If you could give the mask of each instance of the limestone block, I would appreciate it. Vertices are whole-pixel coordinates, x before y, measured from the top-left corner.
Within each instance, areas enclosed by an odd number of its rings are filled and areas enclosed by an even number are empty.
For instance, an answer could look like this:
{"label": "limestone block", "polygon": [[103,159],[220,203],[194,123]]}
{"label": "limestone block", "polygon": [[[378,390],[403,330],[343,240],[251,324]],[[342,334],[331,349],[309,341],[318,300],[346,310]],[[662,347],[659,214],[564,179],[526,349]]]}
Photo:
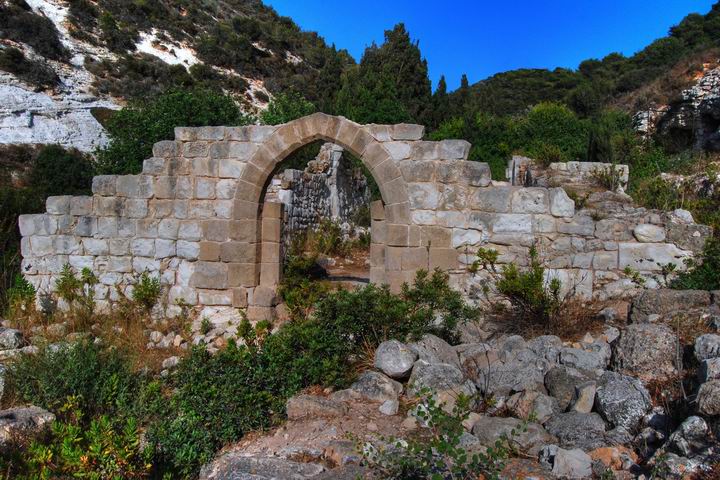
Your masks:
{"label": "limestone block", "polygon": [[384,265],[385,261],[385,246],[380,244],[371,244],[370,249],[370,263],[371,267],[374,266],[380,266]]}
{"label": "limestone block", "polygon": [[190,280],[190,286],[198,288],[219,289],[227,288],[227,283],[228,269],[227,264],[219,262],[209,262],[199,261],[195,263],[195,268]]}
{"label": "limestone block", "polygon": [[386,221],[393,223],[407,223],[410,218],[410,209],[409,202],[400,202],[402,203],[390,204],[386,205],[385,212],[386,210]]}
{"label": "limestone block", "polygon": [[258,245],[256,244],[231,241],[221,243],[221,258],[224,262],[245,263],[257,262],[257,253]]}
{"label": "limestone block", "polygon": [[631,226],[626,222],[620,219],[612,218],[607,218],[598,221],[596,224],[595,233],[594,235],[598,238],[603,240],[624,241],[632,240],[633,236],[631,230]]}
{"label": "limestone block", "polygon": [[230,263],[228,266],[228,280],[229,286],[234,287],[240,286],[247,287],[251,287],[257,285],[258,279],[258,272],[256,263],[251,263]]}
{"label": "limestone block", "polygon": [[140,237],[149,238],[157,238],[158,234],[158,227],[160,220],[156,219],[141,219],[136,221],[136,236]]}
{"label": "limestone block", "polygon": [[564,189],[559,187],[549,189],[549,200],[550,212],[553,216],[560,217],[572,217],[575,212],[575,204],[574,200],[570,199]]}
{"label": "limestone block", "polygon": [[[78,255],[82,253],[82,246],[80,241],[77,237],[65,235],[59,235],[54,237],[53,247],[54,249],[54,253],[72,255]],[[33,244],[33,253],[38,256],[34,242]],[[34,239],[31,238],[31,244]]]}
{"label": "limestone block", "polygon": [[97,232],[97,217],[84,216],[77,218],[77,222],[75,226],[74,233],[75,235],[83,237],[87,237],[94,236]]}
{"label": "limestone block", "polygon": [[684,269],[684,265],[683,260],[690,256],[691,252],[682,250],[671,244],[657,243],[619,243],[619,263],[618,267],[621,269],[628,267],[641,271],[660,271],[663,264],[673,263],[679,267],[679,269]]}
{"label": "limestone block", "polygon": [[593,260],[592,268],[599,270],[613,270],[618,268],[618,256],[617,252],[609,251],[599,251],[595,253]]}
{"label": "limestone block", "polygon": [[216,197],[219,199],[232,199],[234,198],[237,182],[232,179],[222,179],[217,181],[216,188]]}
{"label": "limestone block", "polygon": [[167,239],[155,239],[155,258],[163,258],[174,257],[176,254],[176,241]]}
{"label": "limestone block", "polygon": [[142,272],[146,271],[150,273],[160,272],[161,261],[158,259],[137,256],[133,258],[133,272]]}
{"label": "limestone block", "polygon": [[47,213],[56,214],[70,214],[70,204],[71,196],[52,196],[47,198],[46,203],[46,207]]}
{"label": "limestone block", "polygon": [[85,255],[107,255],[109,251],[108,241],[104,239],[84,238],[83,237],[82,242],[83,247]]}
{"label": "limestone block", "polygon": [[263,218],[262,223],[262,242],[281,242],[282,220],[275,218]]}
{"label": "limestone block", "polygon": [[86,268],[92,270],[94,267],[94,261],[95,257],[88,255],[70,255],[68,258],[68,263],[75,271],[79,272]]}
{"label": "limestone block", "polygon": [[29,237],[29,241],[30,245],[33,256],[40,256],[55,254],[55,237],[47,236],[40,236],[37,235]]}
{"label": "limestone block", "polygon": [[511,187],[487,187],[485,188],[479,188],[471,194],[470,203],[470,208],[486,212],[505,213],[510,212],[512,189]]}
{"label": "limestone block", "polygon": [[439,142],[440,156],[443,159],[453,159],[466,160],[470,150],[471,144],[465,140],[456,140],[443,140]]}
{"label": "limestone block", "polygon": [[271,263],[266,263],[264,262],[260,264],[260,284],[263,285],[274,286],[280,284],[281,274],[281,264],[277,262]]}
{"label": "limestone block", "polygon": [[180,220],[168,218],[160,220],[158,224],[157,229],[157,233],[159,238],[168,239],[177,239],[179,234]]}
{"label": "limestone block", "polygon": [[532,233],[532,216],[528,214],[519,214],[513,213],[511,214],[499,214],[494,216],[492,223],[492,231],[496,233]]}
{"label": "limestone block", "polygon": [[132,265],[131,258],[127,256],[108,256],[108,270],[112,272],[124,273],[128,273],[132,272]]}
{"label": "limestone block", "polygon": [[132,219],[124,218],[118,218],[118,236],[128,238],[126,237],[131,237],[135,236],[136,232],[136,221]]}
{"label": "limestone block", "polygon": [[203,261],[212,261],[216,262],[220,260],[221,254],[221,244],[217,242],[200,241],[200,245],[199,256],[198,258]]}
{"label": "limestone block", "polygon": [[208,154],[210,162],[207,163],[214,165],[215,170],[215,174],[208,174],[208,176],[217,176],[217,159],[228,158],[229,154],[229,146],[228,142],[222,141],[217,142],[212,142],[209,147]]}
{"label": "limestone block", "polygon": [[[280,263],[280,244],[276,242],[268,242],[264,241],[261,245],[261,263]],[[231,261],[239,261],[248,260],[248,256],[243,256],[242,260],[238,259],[234,259]]]}
{"label": "limestone block", "polygon": [[487,163],[474,161],[467,161],[462,163],[462,167],[463,171],[462,178],[467,180],[467,181],[470,186],[485,187],[491,184],[491,171],[489,166]]}
{"label": "limestone block", "polygon": [[412,270],[423,269],[427,270],[429,266],[428,249],[424,247],[415,247],[411,248],[405,248],[402,252],[402,270]]}
{"label": "limestone block", "polygon": [[277,297],[275,288],[268,286],[261,285],[254,288],[248,300],[249,305],[264,307],[271,307],[277,305]]}
{"label": "limestone block", "polygon": [[234,221],[230,221],[229,227],[231,239],[247,243],[255,243],[259,240],[257,233],[257,220],[236,220]]}
{"label": "limestone block", "polygon": [[116,193],[116,184],[117,176],[113,175],[100,175],[98,176],[94,176],[92,182],[92,190],[93,194],[103,196],[114,196]]}
{"label": "limestone block", "polygon": [[447,248],[452,246],[453,229],[436,226],[421,227],[422,243],[425,246]]}
{"label": "limestone block", "polygon": [[554,216],[546,214],[538,214],[532,216],[532,228],[533,232],[538,233],[553,233],[557,231],[556,220]]}
{"label": "limestone block", "polygon": [[231,290],[213,290],[199,289],[197,291],[199,304],[204,305],[232,305],[233,301],[233,294]]}
{"label": "limestone block", "polygon": [[203,232],[203,239],[210,241],[226,241],[229,237],[229,221],[225,220],[206,220],[202,222]]}
{"label": "limestone block", "polygon": [[193,141],[189,142],[182,143],[182,156],[186,158],[203,157],[207,157],[209,154],[209,145],[207,141]]}
{"label": "limestone block", "polygon": [[547,190],[543,188],[521,188],[513,191],[511,203],[511,208],[513,213],[546,213],[548,210],[548,199]]}
{"label": "limestone block", "polygon": [[383,145],[390,155],[394,160],[400,160],[409,158],[411,151],[411,147],[409,143],[401,141],[392,141],[390,142],[385,142]]}
{"label": "limestone block", "polygon": [[477,229],[455,228],[452,231],[452,247],[455,248],[463,246],[478,246],[488,240],[488,234],[487,229]]}
{"label": "limestone block", "polygon": [[162,175],[167,173],[168,169],[168,164],[167,159],[155,157],[143,160],[143,166],[142,173],[149,175]]}
{"label": "limestone block", "polygon": [[595,223],[590,216],[575,216],[570,219],[566,219],[565,221],[558,221],[557,225],[558,229],[558,232],[567,234],[591,236],[594,235]]}
{"label": "limestone block", "polygon": [[135,199],[127,198],[124,203],[123,216],[130,218],[143,218],[147,217],[148,211],[148,201],[143,199]]}
{"label": "limestone block", "polygon": [[212,218],[214,215],[214,201],[208,200],[193,200],[189,202],[188,211],[188,217],[193,218]]}
{"label": "limestone block", "polygon": [[174,157],[179,154],[179,142],[174,141],[170,140],[165,140],[154,143],[152,150],[153,152],[153,157],[163,158]]}
{"label": "limestone block", "polygon": [[639,224],[633,230],[633,234],[638,242],[649,243],[653,243],[664,242],[666,235],[665,231],[663,228],[656,225],[646,224]]}
{"label": "limestone block", "polygon": [[464,169],[463,169],[462,165],[464,162],[457,160],[448,160],[436,163],[436,181],[442,183],[457,183],[461,178]]}
{"label": "limestone block", "polygon": [[115,239],[111,237],[108,242],[109,251],[110,255],[122,256],[130,254],[130,239],[124,238]]}
{"label": "limestone block", "polygon": [[408,188],[410,197],[411,207],[414,209],[425,209],[434,210],[438,208],[440,196],[436,184],[432,183],[409,183]]}
{"label": "limestone block", "polygon": [[135,238],[131,240],[130,246],[130,250],[133,255],[138,256],[151,257],[155,255],[155,239]]}
{"label": "limestone block", "polygon": [[235,288],[232,290],[233,296],[233,301],[232,305],[236,308],[245,308],[248,304],[247,299],[248,301],[247,288]]}
{"label": "limestone block", "polygon": [[466,215],[462,212],[454,211],[437,211],[436,214],[436,221],[439,226],[459,228],[464,228],[468,226],[468,219]]}
{"label": "limestone block", "polygon": [[202,225],[201,221],[195,220],[182,220],[179,224],[177,234],[177,238],[184,240],[191,241],[200,241],[202,238]]}
{"label": "limestone block", "polygon": [[455,249],[449,248],[433,248],[431,247],[429,251],[429,268],[432,269],[438,268],[442,270],[448,270],[457,269],[459,265],[458,257],[458,253]]}
{"label": "limestone block", "polygon": [[196,305],[198,300],[198,296],[197,291],[193,288],[181,286],[174,286],[169,289],[168,296],[168,301],[172,306],[180,302],[186,303],[190,305]]}
{"label": "limestone block", "polygon": [[145,175],[122,175],[117,177],[116,186],[116,195],[120,197],[137,198],[150,198],[153,194],[153,177]]}
{"label": "limestone block", "polygon": [[412,143],[411,148],[411,158],[414,160],[439,160],[439,143],[430,141],[417,141]]}
{"label": "limestone block", "polygon": [[70,214],[75,216],[90,215],[92,212],[93,202],[93,198],[90,196],[73,196],[70,200]]}
{"label": "limestone block", "polygon": [[20,215],[18,219],[19,227],[21,235],[25,236],[36,235],[52,235],[56,233],[58,226],[57,217],[45,214],[28,214],[24,215]]}
{"label": "limestone block", "polygon": [[95,196],[94,199],[93,209],[95,214],[99,216],[121,216],[124,208],[124,199],[116,197],[105,197]]}
{"label": "limestone block", "polygon": [[77,217],[70,215],[50,215],[57,223],[57,234],[75,234],[75,230],[76,222]]}
{"label": "limestone block", "polygon": [[200,243],[195,241],[178,240],[176,246],[177,253],[176,253],[178,257],[188,260],[196,260],[199,258],[200,248]]}
{"label": "limestone block", "polygon": [[202,177],[198,177],[195,182],[195,198],[202,199],[215,199],[215,185],[216,181],[214,179]]}
{"label": "limestone block", "polygon": [[254,125],[246,127],[248,130],[248,135],[251,142],[257,143],[261,143],[268,139],[278,128],[278,126],[267,126]]}
{"label": "limestone block", "polygon": [[387,243],[387,225],[385,221],[371,220],[371,242],[374,243],[383,244]]}
{"label": "limestone block", "polygon": [[401,172],[403,177],[406,182],[433,182],[435,179],[435,174],[437,162],[431,161],[408,160],[399,162]]}
{"label": "limestone block", "polygon": [[582,298],[591,298],[593,290],[593,282],[594,276],[592,270],[572,269],[545,269],[545,281],[549,282],[553,279],[558,279],[561,283],[561,288],[560,293],[563,297],[573,293]]}
{"label": "limestone block", "polygon": [[394,140],[419,140],[423,138],[425,130],[424,125],[402,123],[389,126],[389,136]]}
{"label": "limestone block", "polygon": [[411,216],[413,224],[418,225],[432,225],[436,224],[436,212],[433,210],[413,210]]}
{"label": "limestone block", "polygon": [[383,202],[381,200],[377,200],[370,203],[370,209],[371,219],[376,220],[385,220],[385,211]]}
{"label": "limestone block", "polygon": [[112,238],[118,236],[118,217],[97,217],[97,236],[100,238]]}
{"label": "limestone block", "polygon": [[387,224],[387,238],[385,243],[392,246],[407,246],[409,241],[409,230],[408,225]]}
{"label": "limestone block", "polygon": [[391,271],[397,271],[402,270],[402,257],[405,247],[393,247],[389,246],[385,248],[385,265],[386,270]]}

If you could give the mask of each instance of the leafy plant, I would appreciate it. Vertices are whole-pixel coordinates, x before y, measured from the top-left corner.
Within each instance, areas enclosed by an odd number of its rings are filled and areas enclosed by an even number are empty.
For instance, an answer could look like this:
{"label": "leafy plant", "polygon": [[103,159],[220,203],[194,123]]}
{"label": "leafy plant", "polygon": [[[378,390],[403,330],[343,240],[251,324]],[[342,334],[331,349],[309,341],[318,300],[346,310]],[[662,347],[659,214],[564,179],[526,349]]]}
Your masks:
{"label": "leafy plant", "polygon": [[420,394],[420,399],[413,411],[423,427],[420,434],[407,440],[395,438],[380,438],[375,442],[365,442],[357,441],[359,451],[374,471],[382,475],[382,478],[402,480],[411,479],[442,479],[473,480],[479,478],[498,479],[512,450],[510,443],[512,437],[521,432],[513,430],[510,438],[504,436],[484,452],[468,453],[462,445],[463,423],[468,417],[470,412],[470,398],[460,394],[451,410],[439,402],[432,393],[425,389]]}
{"label": "leafy plant", "polygon": [[94,286],[98,283],[98,279],[90,269],[86,267],[82,269],[79,277],[76,276],[69,264],[65,264],[56,280],[56,292],[59,297],[67,302],[69,308],[75,315],[80,324],[84,324],[91,319],[95,308],[95,293]]}
{"label": "leafy plant", "polygon": [[146,271],[144,271],[137,280],[132,291],[132,297],[133,301],[147,312],[151,311],[158,301],[161,293],[161,286],[159,277],[153,277]]}
{"label": "leafy plant", "polygon": [[670,287],[676,289],[688,289],[715,290],[720,288],[720,240],[716,238],[711,238],[706,241],[702,254],[697,259],[691,259],[687,261],[687,271],[679,272],[676,278],[669,283]]}
{"label": "leafy plant", "polygon": [[13,286],[8,291],[8,297],[11,313],[19,314],[22,313],[26,314],[34,309],[34,305],[36,297],[36,291],[33,285],[29,282],[21,275],[16,274]]}
{"label": "leafy plant", "polygon": [[264,125],[279,125],[316,112],[316,107],[310,102],[305,99],[300,93],[291,91],[292,92],[282,93],[276,96],[269,102],[268,106],[260,115],[260,119]]}

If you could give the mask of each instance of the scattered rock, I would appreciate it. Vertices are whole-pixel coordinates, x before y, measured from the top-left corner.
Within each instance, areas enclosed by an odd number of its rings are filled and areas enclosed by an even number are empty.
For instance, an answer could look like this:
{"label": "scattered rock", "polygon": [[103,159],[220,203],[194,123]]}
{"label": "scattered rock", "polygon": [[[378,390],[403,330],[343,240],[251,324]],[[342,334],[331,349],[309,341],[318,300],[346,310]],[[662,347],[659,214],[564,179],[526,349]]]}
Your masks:
{"label": "scattered rock", "polygon": [[559,337],[551,335],[543,335],[535,338],[527,342],[527,347],[539,357],[543,358],[549,362],[557,364],[560,352],[563,348],[562,340]]}
{"label": "scattered rock", "polygon": [[288,419],[293,420],[310,417],[337,417],[347,414],[348,409],[344,404],[326,397],[302,394],[289,398],[286,404],[286,408]]}
{"label": "scattered rock", "polygon": [[506,363],[502,362],[497,362],[484,369],[474,372],[470,375],[480,391],[487,395],[491,394],[500,397],[509,395],[514,392],[529,390],[542,390],[543,386],[544,373],[548,366],[548,362],[535,356],[529,349],[523,352],[533,354],[533,359],[524,358],[524,359],[515,358]]}
{"label": "scattered rock", "polygon": [[581,448],[586,451],[605,446],[605,424],[602,418],[596,413],[567,412],[555,415],[548,420],[545,424],[546,430],[552,435],[558,438],[561,447],[566,448]]}
{"label": "scattered rock", "polygon": [[18,330],[4,327],[0,327],[0,350],[8,350],[17,349],[22,347],[24,343],[23,334]]}
{"label": "scattered rock", "polygon": [[389,340],[380,344],[375,353],[374,366],[391,378],[398,379],[407,378],[411,371],[414,363],[418,357],[417,353],[404,344],[396,340]]}
{"label": "scattered rock", "polygon": [[383,402],[387,400],[397,400],[403,389],[402,384],[399,383],[378,372],[366,371],[361,374],[355,383],[349,389],[358,393],[360,397],[370,401]]}
{"label": "scattered rock", "polygon": [[708,359],[720,357],[720,335],[716,334],[705,334],[698,337],[695,342],[695,357],[700,361]]}
{"label": "scattered rock", "polygon": [[608,469],[615,471],[620,471],[626,469],[629,463],[636,463],[638,459],[637,455],[629,448],[622,446],[614,446],[610,447],[602,447],[589,452],[589,455],[594,462],[601,462],[604,472]]}
{"label": "scattered rock", "polygon": [[698,377],[701,383],[716,379],[720,379],[720,357],[716,358],[706,359],[701,362],[700,367],[698,371]]}
{"label": "scattered rock", "polygon": [[558,448],[554,455],[552,473],[560,478],[575,479],[584,479],[592,477],[592,458],[581,449],[566,450],[562,448]]}
{"label": "scattered rock", "polygon": [[[494,446],[495,442],[505,437],[513,444],[517,446],[524,452],[534,455],[538,454],[543,445],[550,443],[554,443],[556,439],[545,430],[541,425],[534,423],[528,423],[525,432],[522,427],[524,421],[514,418],[492,417],[484,416],[477,421],[473,427],[472,432],[480,441],[480,443],[486,446]],[[515,435],[511,434],[514,429]]]}
{"label": "scattered rock", "polygon": [[580,370],[603,370],[607,365],[608,356],[601,352],[591,351],[576,348],[564,347],[560,353],[560,363]]}
{"label": "scattered rock", "polygon": [[644,416],[653,406],[648,392],[638,379],[614,372],[606,371],[598,380],[595,404],[597,410],[612,426],[622,428],[627,431],[633,431],[638,425]]}
{"label": "scattered rock", "polygon": [[384,414],[389,416],[396,415],[398,411],[399,407],[399,400],[387,400],[379,407],[379,411]]}
{"label": "scattered rock", "polygon": [[583,413],[590,413],[593,407],[596,391],[596,383],[593,381],[589,381],[577,386],[576,387],[575,397],[571,403],[570,410],[573,411]]}
{"label": "scattered rock", "polygon": [[435,335],[427,334],[420,341],[407,345],[411,350],[415,352],[419,359],[431,364],[436,363],[444,363],[460,367],[458,356],[454,348],[446,342]]}
{"label": "scattered rock", "polygon": [[616,343],[615,348],[614,366],[616,370],[639,378],[645,381],[656,379],[665,379],[676,373],[676,362],[678,347],[678,338],[670,327],[663,324],[632,324],[627,326]]}
{"label": "scattered rock", "polygon": [[632,301],[630,312],[630,322],[635,323],[649,323],[653,317],[657,320],[664,319],[671,319],[678,315],[701,314],[711,305],[711,296],[709,292],[701,290],[646,289]]}
{"label": "scattered rock", "polygon": [[180,360],[181,359],[177,356],[172,356],[170,357],[165,359],[162,363],[162,368],[165,369],[169,369],[173,368],[177,366]]}
{"label": "scattered rock", "polygon": [[575,396],[576,388],[581,385],[591,380],[589,376],[571,367],[561,365],[551,368],[546,374],[544,378],[544,384],[550,394],[558,400],[559,406],[561,411],[566,410]]}
{"label": "scattered rock", "polygon": [[55,415],[45,410],[35,406],[30,406],[26,407],[18,407],[0,411],[0,446],[6,445],[12,441],[18,441],[24,443],[41,434],[46,430],[55,419]]}
{"label": "scattered rock", "polygon": [[466,382],[463,373],[454,365],[442,363],[431,364],[423,360],[418,360],[414,366],[408,383],[409,383],[411,392],[416,395],[424,388],[428,389],[433,392],[440,392],[448,390],[455,390],[460,391]]}
{"label": "scattered rock", "polygon": [[554,414],[561,413],[557,399],[536,391],[524,391],[515,394],[509,398],[506,404],[515,417],[524,419],[528,419],[532,413],[534,415],[538,423],[542,424]]}
{"label": "scattered rock", "polygon": [[697,399],[698,411],[702,414],[711,416],[720,415],[720,380],[712,380],[701,385],[697,395]]}
{"label": "scattered rock", "polygon": [[231,452],[219,456],[213,462],[202,467],[199,477],[200,480],[300,480],[316,477],[326,469],[321,465],[309,463],[302,463],[275,457],[253,457],[243,456],[241,452]]}
{"label": "scattered rock", "polygon": [[701,417],[695,416],[691,416],[686,419],[670,436],[668,440],[668,447],[674,450],[684,456],[688,456],[698,451],[707,446],[709,438],[709,429],[707,423]]}

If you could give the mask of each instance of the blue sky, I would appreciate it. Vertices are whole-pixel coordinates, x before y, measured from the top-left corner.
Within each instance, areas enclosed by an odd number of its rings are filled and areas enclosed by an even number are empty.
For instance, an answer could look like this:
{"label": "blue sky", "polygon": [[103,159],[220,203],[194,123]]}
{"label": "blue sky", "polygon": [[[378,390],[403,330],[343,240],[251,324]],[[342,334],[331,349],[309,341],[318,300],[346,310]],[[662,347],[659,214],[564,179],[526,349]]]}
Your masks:
{"label": "blue sky", "polygon": [[357,60],[372,41],[382,43],[384,31],[399,22],[404,22],[413,38],[420,41],[421,52],[427,60],[434,89],[441,74],[445,74],[450,90],[457,88],[462,73],[467,73],[471,84],[499,72],[519,68],[575,68],[585,58],[600,58],[611,52],[620,52],[628,56],[641,49],[655,39],[667,34],[669,28],[690,12],[707,13],[714,0],[465,0],[377,0],[351,1],[309,0],[263,0],[282,15],[289,16],[305,30],[317,31],[327,42],[348,50]]}

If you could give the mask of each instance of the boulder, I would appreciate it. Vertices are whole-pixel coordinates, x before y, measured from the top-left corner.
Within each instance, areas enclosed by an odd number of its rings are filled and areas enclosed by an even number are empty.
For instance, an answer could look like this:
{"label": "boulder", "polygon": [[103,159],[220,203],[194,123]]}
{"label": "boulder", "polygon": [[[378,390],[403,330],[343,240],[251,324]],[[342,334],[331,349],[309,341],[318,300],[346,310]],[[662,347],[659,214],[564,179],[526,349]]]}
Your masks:
{"label": "boulder", "polygon": [[356,393],[363,399],[381,403],[387,400],[397,400],[403,389],[402,384],[389,378],[381,373],[370,371],[366,371],[359,376],[356,382],[351,385],[349,389]]}
{"label": "boulder", "polygon": [[664,242],[666,235],[665,230],[660,226],[649,224],[638,224],[633,230],[633,234],[638,242],[651,243]]}
{"label": "boulder", "polygon": [[720,380],[711,380],[701,385],[697,395],[697,400],[698,410],[701,414],[711,416],[720,415]]}
{"label": "boulder", "polygon": [[567,450],[562,448],[558,448],[554,455],[552,472],[557,478],[576,479],[584,479],[592,477],[592,458],[581,449],[575,449]]}
{"label": "boulder", "polygon": [[573,411],[583,413],[591,413],[594,403],[596,391],[596,381],[590,381],[579,385],[576,388],[575,396],[572,401],[570,407],[570,411]]}
{"label": "boulder", "polygon": [[568,407],[575,396],[576,388],[592,379],[590,376],[571,367],[561,365],[552,368],[547,372],[544,378],[544,384],[549,394],[558,400],[559,407],[561,411],[565,411]]}
{"label": "boulder", "polygon": [[[517,446],[522,451],[536,456],[544,445],[553,443],[557,440],[545,430],[541,425],[534,423],[527,423],[527,429],[523,429],[523,421],[515,418],[494,417],[482,416],[475,424],[472,429],[472,433],[479,439],[481,444],[487,446],[494,446],[496,441],[506,438],[511,444]],[[513,430],[516,432],[513,436]]]}
{"label": "boulder", "polygon": [[22,333],[18,330],[4,327],[0,327],[0,350],[8,350],[17,349],[23,346],[24,342]]}
{"label": "boulder", "polygon": [[459,368],[454,365],[440,363],[432,364],[422,360],[418,360],[414,366],[409,381],[410,392],[415,395],[421,394],[421,390],[426,389],[433,393],[438,393],[446,391],[452,391],[457,393],[474,394],[475,388],[471,382],[467,381]]}
{"label": "boulder", "polygon": [[634,430],[653,405],[648,392],[638,379],[615,372],[605,371],[598,381],[595,399],[595,408],[610,424],[629,432]]}
{"label": "boulder", "polygon": [[385,415],[391,416],[397,414],[399,407],[399,400],[387,400],[379,407],[379,411]]}
{"label": "boulder", "polygon": [[481,392],[486,395],[507,396],[512,393],[527,390],[543,390],[544,373],[548,366],[547,362],[536,357],[534,361],[525,359],[515,359],[506,363],[500,362],[490,365],[488,369],[475,372],[471,377]]}
{"label": "boulder", "polygon": [[414,363],[418,357],[417,353],[404,344],[396,340],[389,340],[380,344],[375,353],[374,366],[391,378],[398,379],[407,378],[410,374]]}
{"label": "boulder", "polygon": [[701,383],[706,382],[710,380],[720,379],[720,357],[716,358],[706,359],[701,362],[700,367],[698,371],[698,377]]}
{"label": "boulder", "polygon": [[25,407],[18,407],[0,411],[0,446],[5,445],[13,441],[24,443],[44,433],[55,419],[55,415],[50,412],[35,406],[29,406]]}
{"label": "boulder", "polygon": [[694,350],[696,358],[701,361],[708,359],[720,357],[720,335],[716,334],[705,334],[698,337],[695,342],[695,346]]}
{"label": "boulder", "polygon": [[338,417],[346,415],[348,411],[347,406],[340,402],[326,397],[312,395],[302,394],[289,398],[286,403],[286,410],[288,419],[294,420],[311,417]]}
{"label": "boulder", "polygon": [[515,394],[510,397],[506,403],[506,405],[516,418],[528,419],[532,413],[539,424],[542,424],[554,414],[560,413],[558,401],[554,398],[539,392],[531,391],[523,391]]}
{"label": "boulder", "polygon": [[680,314],[684,315],[693,314],[699,315],[711,305],[711,297],[710,292],[699,290],[646,289],[632,301],[630,312],[630,322],[635,323],[647,323],[655,319],[671,319]]}
{"label": "boulder", "polygon": [[557,363],[560,353],[563,348],[562,340],[558,337],[553,335],[544,335],[535,338],[527,342],[527,348],[534,352],[537,356],[546,360],[551,363]]}
{"label": "boulder", "polygon": [[407,345],[411,350],[415,352],[419,359],[431,363],[444,363],[460,367],[458,356],[454,348],[446,342],[438,337],[427,333],[420,341]]}
{"label": "boulder", "polygon": [[301,480],[315,477],[322,473],[325,469],[322,465],[310,463],[302,463],[275,457],[262,457],[244,456],[242,451],[234,451],[220,455],[213,462],[202,467],[199,476],[199,480],[277,480],[281,479],[292,480]]}
{"label": "boulder", "polygon": [[689,456],[707,447],[711,439],[710,430],[706,422],[701,417],[695,416],[691,416],[686,419],[670,436],[668,440],[668,447],[680,454],[684,456]]}
{"label": "boulder", "polygon": [[546,430],[552,435],[558,438],[560,446],[564,448],[580,448],[586,451],[605,446],[606,442],[605,435],[605,423],[601,417],[596,413],[567,412],[558,414],[551,417],[545,424]]}
{"label": "boulder", "polygon": [[673,330],[664,324],[632,324],[627,326],[616,343],[613,362],[615,370],[632,375],[646,381],[657,379],[665,379],[676,373],[676,361],[678,349],[678,339]]}
{"label": "boulder", "polygon": [[605,353],[598,351],[594,351],[568,347],[564,347],[560,352],[560,363],[567,366],[582,370],[603,370],[607,365],[608,358]]}

